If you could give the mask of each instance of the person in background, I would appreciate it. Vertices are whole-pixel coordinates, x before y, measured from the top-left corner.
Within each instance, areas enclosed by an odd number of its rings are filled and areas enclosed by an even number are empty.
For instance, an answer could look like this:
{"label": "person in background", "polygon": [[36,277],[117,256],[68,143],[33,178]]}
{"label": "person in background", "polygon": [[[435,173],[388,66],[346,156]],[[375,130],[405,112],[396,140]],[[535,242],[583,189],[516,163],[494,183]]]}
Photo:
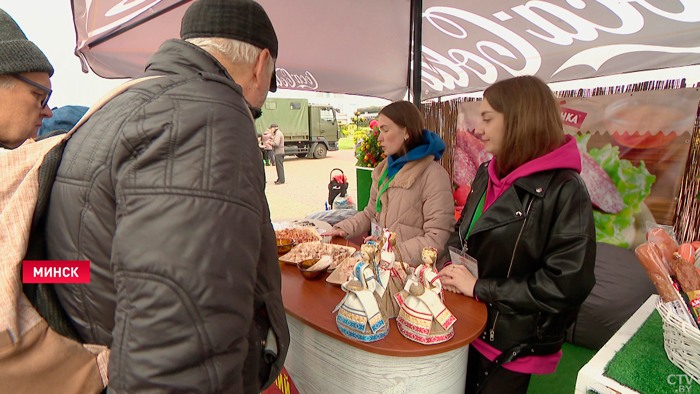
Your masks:
{"label": "person in background", "polygon": [[51,118],[52,112],[47,104],[52,92],[50,78],[54,72],[52,65],[44,54],[33,42],[29,41],[21,29],[10,15],[0,8],[0,151],[4,149],[13,149],[21,145],[28,139],[36,139],[38,131],[42,123],[42,119]]}
{"label": "person in background", "polygon": [[262,141],[262,134],[258,133],[256,135],[259,149],[260,151],[261,158],[263,162],[264,165],[265,163],[265,154],[264,147]]}
{"label": "person in background", "polygon": [[397,234],[396,246],[403,261],[415,267],[422,263],[421,252],[424,247],[434,247],[441,250],[455,225],[452,190],[448,173],[438,162],[447,147],[439,136],[423,128],[424,122],[422,115],[416,106],[407,101],[397,101],[383,108],[378,116],[380,133],[378,139],[387,157],[373,170],[369,202],[365,209],[354,216],[338,223],[326,235],[352,238],[371,231],[370,240],[376,240],[384,227]]}
{"label": "person in background", "polygon": [[273,136],[269,128],[265,130],[262,136],[262,142],[264,149],[264,160],[267,166],[275,165],[274,155],[273,152],[273,148],[271,144]]}
{"label": "person in background", "polygon": [[38,136],[43,136],[51,133],[55,131],[62,131],[67,132],[71,130],[78,122],[88,110],[90,108],[83,106],[70,106],[56,107],[52,109],[53,117],[44,119],[41,126],[38,131]]}
{"label": "person in background", "polygon": [[274,161],[276,168],[278,178],[275,182],[276,185],[285,184],[284,161],[285,152],[284,143],[284,136],[277,124],[271,124],[270,129],[272,132],[272,138],[269,144],[273,147]]}
{"label": "person in background", "polygon": [[193,0],[183,15],[179,39],[167,39],[148,60],[144,76],[156,77],[138,83],[105,104],[69,138],[51,193],[45,226],[47,254],[50,260],[90,260],[90,284],[56,284],[56,294],[73,326],[85,342],[109,346],[109,393],[260,393],[275,381],[283,365],[290,339],[281,294],[281,276],[273,227],[265,194],[265,178],[254,122],[269,91],[276,91],[275,65],[279,43],[272,23],[261,5],[251,0]]}
{"label": "person in background", "polygon": [[481,120],[474,133],[485,143],[485,149],[495,156],[479,168],[464,210],[445,247],[455,247],[474,258],[478,264],[478,279],[464,265],[446,264],[440,273],[444,287],[486,304],[488,312],[486,329],[469,347],[466,393],[527,393],[531,374],[553,374],[562,355],[561,350],[567,328],[575,319],[579,309],[595,284],[594,269],[596,253],[595,230],[589,194],[580,176],[581,160],[575,137],[564,134],[557,100],[544,82],[534,76],[522,76],[498,82],[486,89],[481,106]]}

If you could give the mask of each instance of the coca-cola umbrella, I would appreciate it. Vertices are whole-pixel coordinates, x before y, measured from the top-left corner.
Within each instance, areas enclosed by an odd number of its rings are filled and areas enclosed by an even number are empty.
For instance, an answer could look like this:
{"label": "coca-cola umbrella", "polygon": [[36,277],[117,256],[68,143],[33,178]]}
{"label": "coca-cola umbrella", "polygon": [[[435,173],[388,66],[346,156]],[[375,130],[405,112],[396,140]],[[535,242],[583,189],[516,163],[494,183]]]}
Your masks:
{"label": "coca-cola umbrella", "polygon": [[[319,0],[289,1],[258,0],[267,12],[275,28],[279,42],[279,54],[276,65],[277,82],[278,88],[331,92],[343,92],[401,100],[406,93],[410,36],[410,0],[386,1],[364,0],[343,1]],[[87,65],[97,75],[107,78],[133,77],[142,73],[147,60],[166,39],[179,38],[180,20],[193,0],[100,0],[72,0],[77,40],[76,53],[83,61],[83,70],[87,73]],[[370,37],[363,40],[357,37]]]}
{"label": "coca-cola umbrella", "polygon": [[[418,97],[429,98],[481,90],[498,80],[533,73],[548,82],[570,80],[652,69],[700,64],[700,0],[683,0],[622,2],[610,0],[562,0],[536,1],[508,0],[472,2],[461,0],[305,0],[287,1],[259,0],[268,13],[277,32],[280,50],[277,65],[278,86],[282,88],[367,95],[397,100],[403,97],[411,84],[420,86]],[[180,20],[192,0],[72,0],[77,39],[76,54],[98,75],[109,78],[132,77],[141,73],[148,58],[166,39],[179,37]],[[411,75],[411,46],[415,41],[421,61],[420,74]],[[422,10],[420,18],[414,18],[418,34],[412,39],[412,7]]]}

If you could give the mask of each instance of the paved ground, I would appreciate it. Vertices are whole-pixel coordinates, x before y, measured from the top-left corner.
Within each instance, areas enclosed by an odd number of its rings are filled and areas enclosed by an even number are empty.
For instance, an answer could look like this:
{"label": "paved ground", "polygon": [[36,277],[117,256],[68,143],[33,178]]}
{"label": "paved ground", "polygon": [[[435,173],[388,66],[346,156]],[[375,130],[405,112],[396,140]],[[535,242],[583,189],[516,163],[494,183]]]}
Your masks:
{"label": "paved ground", "polygon": [[282,185],[275,185],[274,182],[277,178],[275,167],[271,166],[265,167],[267,183],[266,188],[266,194],[270,207],[272,220],[287,218],[302,218],[310,213],[325,209],[324,204],[328,198],[328,184],[330,180],[330,173],[333,168],[340,168],[348,178],[349,183],[348,194],[356,201],[357,191],[354,150],[329,151],[327,157],[322,159],[298,158],[294,156],[286,156],[284,163],[286,183]]}

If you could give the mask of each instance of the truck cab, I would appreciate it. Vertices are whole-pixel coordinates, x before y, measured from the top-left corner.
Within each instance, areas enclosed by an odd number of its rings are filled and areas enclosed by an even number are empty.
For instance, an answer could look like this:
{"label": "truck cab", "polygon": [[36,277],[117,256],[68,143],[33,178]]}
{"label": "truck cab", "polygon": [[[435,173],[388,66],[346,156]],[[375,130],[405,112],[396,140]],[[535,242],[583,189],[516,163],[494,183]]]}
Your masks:
{"label": "truck cab", "polygon": [[338,150],[339,128],[336,116],[336,112],[333,107],[327,106],[309,105],[310,139],[312,143],[309,152],[312,152],[314,158],[320,158],[325,157],[328,150],[334,151]]}
{"label": "truck cab", "polygon": [[340,137],[340,130],[337,120],[335,108],[328,105],[309,105],[308,99],[267,98],[262,108],[263,114],[256,122],[257,132],[261,134],[272,124],[277,124],[284,135],[285,143],[285,155],[295,155],[299,157],[322,158],[326,156],[328,150],[338,150],[338,141]]}

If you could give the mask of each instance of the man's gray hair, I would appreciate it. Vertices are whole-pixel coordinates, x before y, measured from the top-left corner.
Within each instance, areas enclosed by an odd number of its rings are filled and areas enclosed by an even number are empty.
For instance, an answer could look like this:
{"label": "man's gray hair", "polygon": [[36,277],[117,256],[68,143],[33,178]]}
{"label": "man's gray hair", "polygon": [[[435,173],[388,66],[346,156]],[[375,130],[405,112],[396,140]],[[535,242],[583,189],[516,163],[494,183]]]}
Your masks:
{"label": "man's gray hair", "polygon": [[[232,39],[216,37],[206,37],[204,38],[192,38],[185,40],[195,45],[210,53],[213,49],[219,52],[233,63],[241,65],[249,65],[254,64],[256,60],[263,50],[251,44]],[[273,58],[268,65],[270,73],[272,73],[275,63]]]}
{"label": "man's gray hair", "polygon": [[16,79],[14,78],[9,75],[0,75],[0,88],[13,89],[16,85]]}

